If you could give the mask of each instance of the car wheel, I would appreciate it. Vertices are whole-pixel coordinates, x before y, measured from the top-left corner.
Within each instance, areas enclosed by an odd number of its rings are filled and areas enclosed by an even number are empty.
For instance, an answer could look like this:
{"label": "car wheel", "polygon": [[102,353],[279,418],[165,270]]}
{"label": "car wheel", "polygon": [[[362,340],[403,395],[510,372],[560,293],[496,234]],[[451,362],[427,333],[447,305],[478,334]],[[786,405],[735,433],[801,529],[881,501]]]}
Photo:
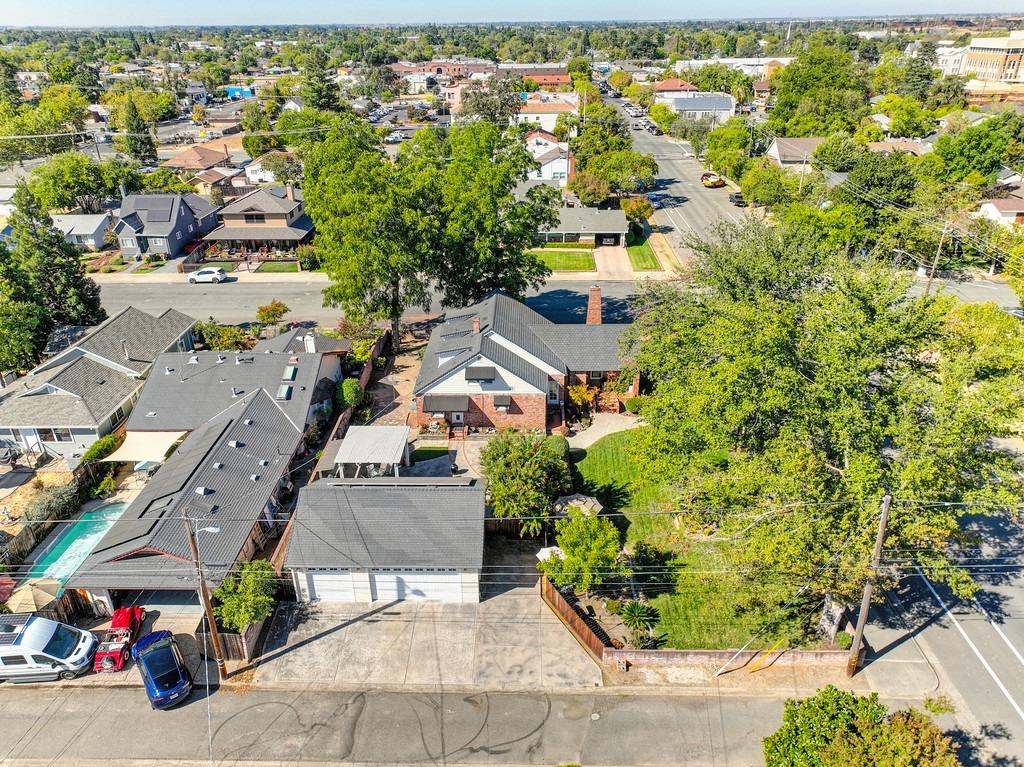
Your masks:
{"label": "car wheel", "polygon": [[196,284],[197,280],[194,278],[189,278],[188,282],[191,284]]}
{"label": "car wheel", "polygon": [[59,673],[59,677],[64,680],[72,680],[76,678],[77,674],[69,669],[65,669]]}

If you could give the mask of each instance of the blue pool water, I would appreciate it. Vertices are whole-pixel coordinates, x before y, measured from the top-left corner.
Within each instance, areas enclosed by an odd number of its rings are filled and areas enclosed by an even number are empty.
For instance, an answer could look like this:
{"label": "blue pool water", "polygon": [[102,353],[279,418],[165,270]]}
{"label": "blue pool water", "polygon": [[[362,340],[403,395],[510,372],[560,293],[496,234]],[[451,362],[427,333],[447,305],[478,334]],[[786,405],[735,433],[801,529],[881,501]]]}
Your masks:
{"label": "blue pool water", "polygon": [[42,555],[32,564],[27,577],[32,578],[50,577],[64,583],[90,554],[102,538],[123,512],[127,505],[122,501],[101,506],[87,512],[74,522],[64,524],[62,532]]}

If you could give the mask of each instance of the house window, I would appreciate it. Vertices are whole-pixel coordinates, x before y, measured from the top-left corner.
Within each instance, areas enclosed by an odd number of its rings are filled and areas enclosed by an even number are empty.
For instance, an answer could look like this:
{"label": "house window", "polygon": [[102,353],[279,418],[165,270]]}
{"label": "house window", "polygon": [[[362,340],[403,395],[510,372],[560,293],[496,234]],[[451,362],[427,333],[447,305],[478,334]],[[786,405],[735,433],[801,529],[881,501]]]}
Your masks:
{"label": "house window", "polygon": [[125,416],[124,410],[122,406],[118,406],[111,417],[111,425],[115,426],[120,423],[124,420]]}
{"label": "house window", "polygon": [[194,225],[190,223],[188,226],[188,230],[191,234],[193,231],[193,229]]}
{"label": "house window", "polygon": [[265,214],[244,214],[244,222],[247,224],[260,224],[265,223]]}
{"label": "house window", "polygon": [[120,238],[119,243],[121,248],[136,248],[136,242],[134,238]]}
{"label": "house window", "polygon": [[588,371],[588,377],[590,381],[600,381],[603,379],[604,375],[602,371]]}
{"label": "house window", "polygon": [[45,443],[51,443],[72,442],[72,437],[70,429],[66,428],[42,428],[38,430],[39,439]]}

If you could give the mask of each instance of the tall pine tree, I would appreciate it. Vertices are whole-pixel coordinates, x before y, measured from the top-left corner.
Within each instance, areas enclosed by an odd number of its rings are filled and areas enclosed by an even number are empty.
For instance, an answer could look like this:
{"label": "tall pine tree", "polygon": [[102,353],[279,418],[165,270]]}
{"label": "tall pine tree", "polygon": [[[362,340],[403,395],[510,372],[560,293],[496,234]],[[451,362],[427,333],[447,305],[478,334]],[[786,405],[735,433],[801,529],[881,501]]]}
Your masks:
{"label": "tall pine tree", "polygon": [[315,48],[306,56],[304,71],[305,78],[302,90],[305,108],[327,111],[339,111],[341,107],[339,89],[337,85],[333,80],[326,52],[320,48]]}
{"label": "tall pine tree", "polygon": [[22,181],[16,190],[14,198],[16,209],[10,220],[15,244],[11,255],[13,266],[19,271],[26,283],[25,296],[45,310],[51,327],[66,325],[94,325],[105,319],[106,314],[101,305],[99,288],[94,281],[86,276],[76,247],[65,241],[63,234],[54,228],[52,219],[42,208]]}
{"label": "tall pine tree", "polygon": [[125,103],[122,124],[122,129],[124,133],[122,144],[123,150],[134,160],[145,163],[156,158],[156,147],[148,126],[140,114],[133,98],[129,97]]}

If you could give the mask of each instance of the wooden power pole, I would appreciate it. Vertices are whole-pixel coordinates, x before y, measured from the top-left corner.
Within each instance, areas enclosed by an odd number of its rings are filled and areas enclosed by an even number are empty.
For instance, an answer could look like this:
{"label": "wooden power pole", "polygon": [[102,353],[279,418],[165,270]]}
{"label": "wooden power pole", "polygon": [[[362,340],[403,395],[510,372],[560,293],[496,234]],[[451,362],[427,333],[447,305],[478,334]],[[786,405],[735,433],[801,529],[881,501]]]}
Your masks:
{"label": "wooden power pole", "polygon": [[871,564],[865,583],[862,601],[848,660],[846,672],[848,677],[852,677],[857,671],[860,661],[861,647],[877,572],[879,566],[886,533],[892,497],[887,491],[882,500],[880,521]]}
{"label": "wooden power pole", "polygon": [[187,516],[183,519],[185,526],[197,579],[197,588],[203,608],[215,655],[215,661],[218,668],[219,680],[227,678],[228,674],[218,630],[212,608],[210,596],[206,582],[203,576],[196,535],[196,531],[190,519]]}

